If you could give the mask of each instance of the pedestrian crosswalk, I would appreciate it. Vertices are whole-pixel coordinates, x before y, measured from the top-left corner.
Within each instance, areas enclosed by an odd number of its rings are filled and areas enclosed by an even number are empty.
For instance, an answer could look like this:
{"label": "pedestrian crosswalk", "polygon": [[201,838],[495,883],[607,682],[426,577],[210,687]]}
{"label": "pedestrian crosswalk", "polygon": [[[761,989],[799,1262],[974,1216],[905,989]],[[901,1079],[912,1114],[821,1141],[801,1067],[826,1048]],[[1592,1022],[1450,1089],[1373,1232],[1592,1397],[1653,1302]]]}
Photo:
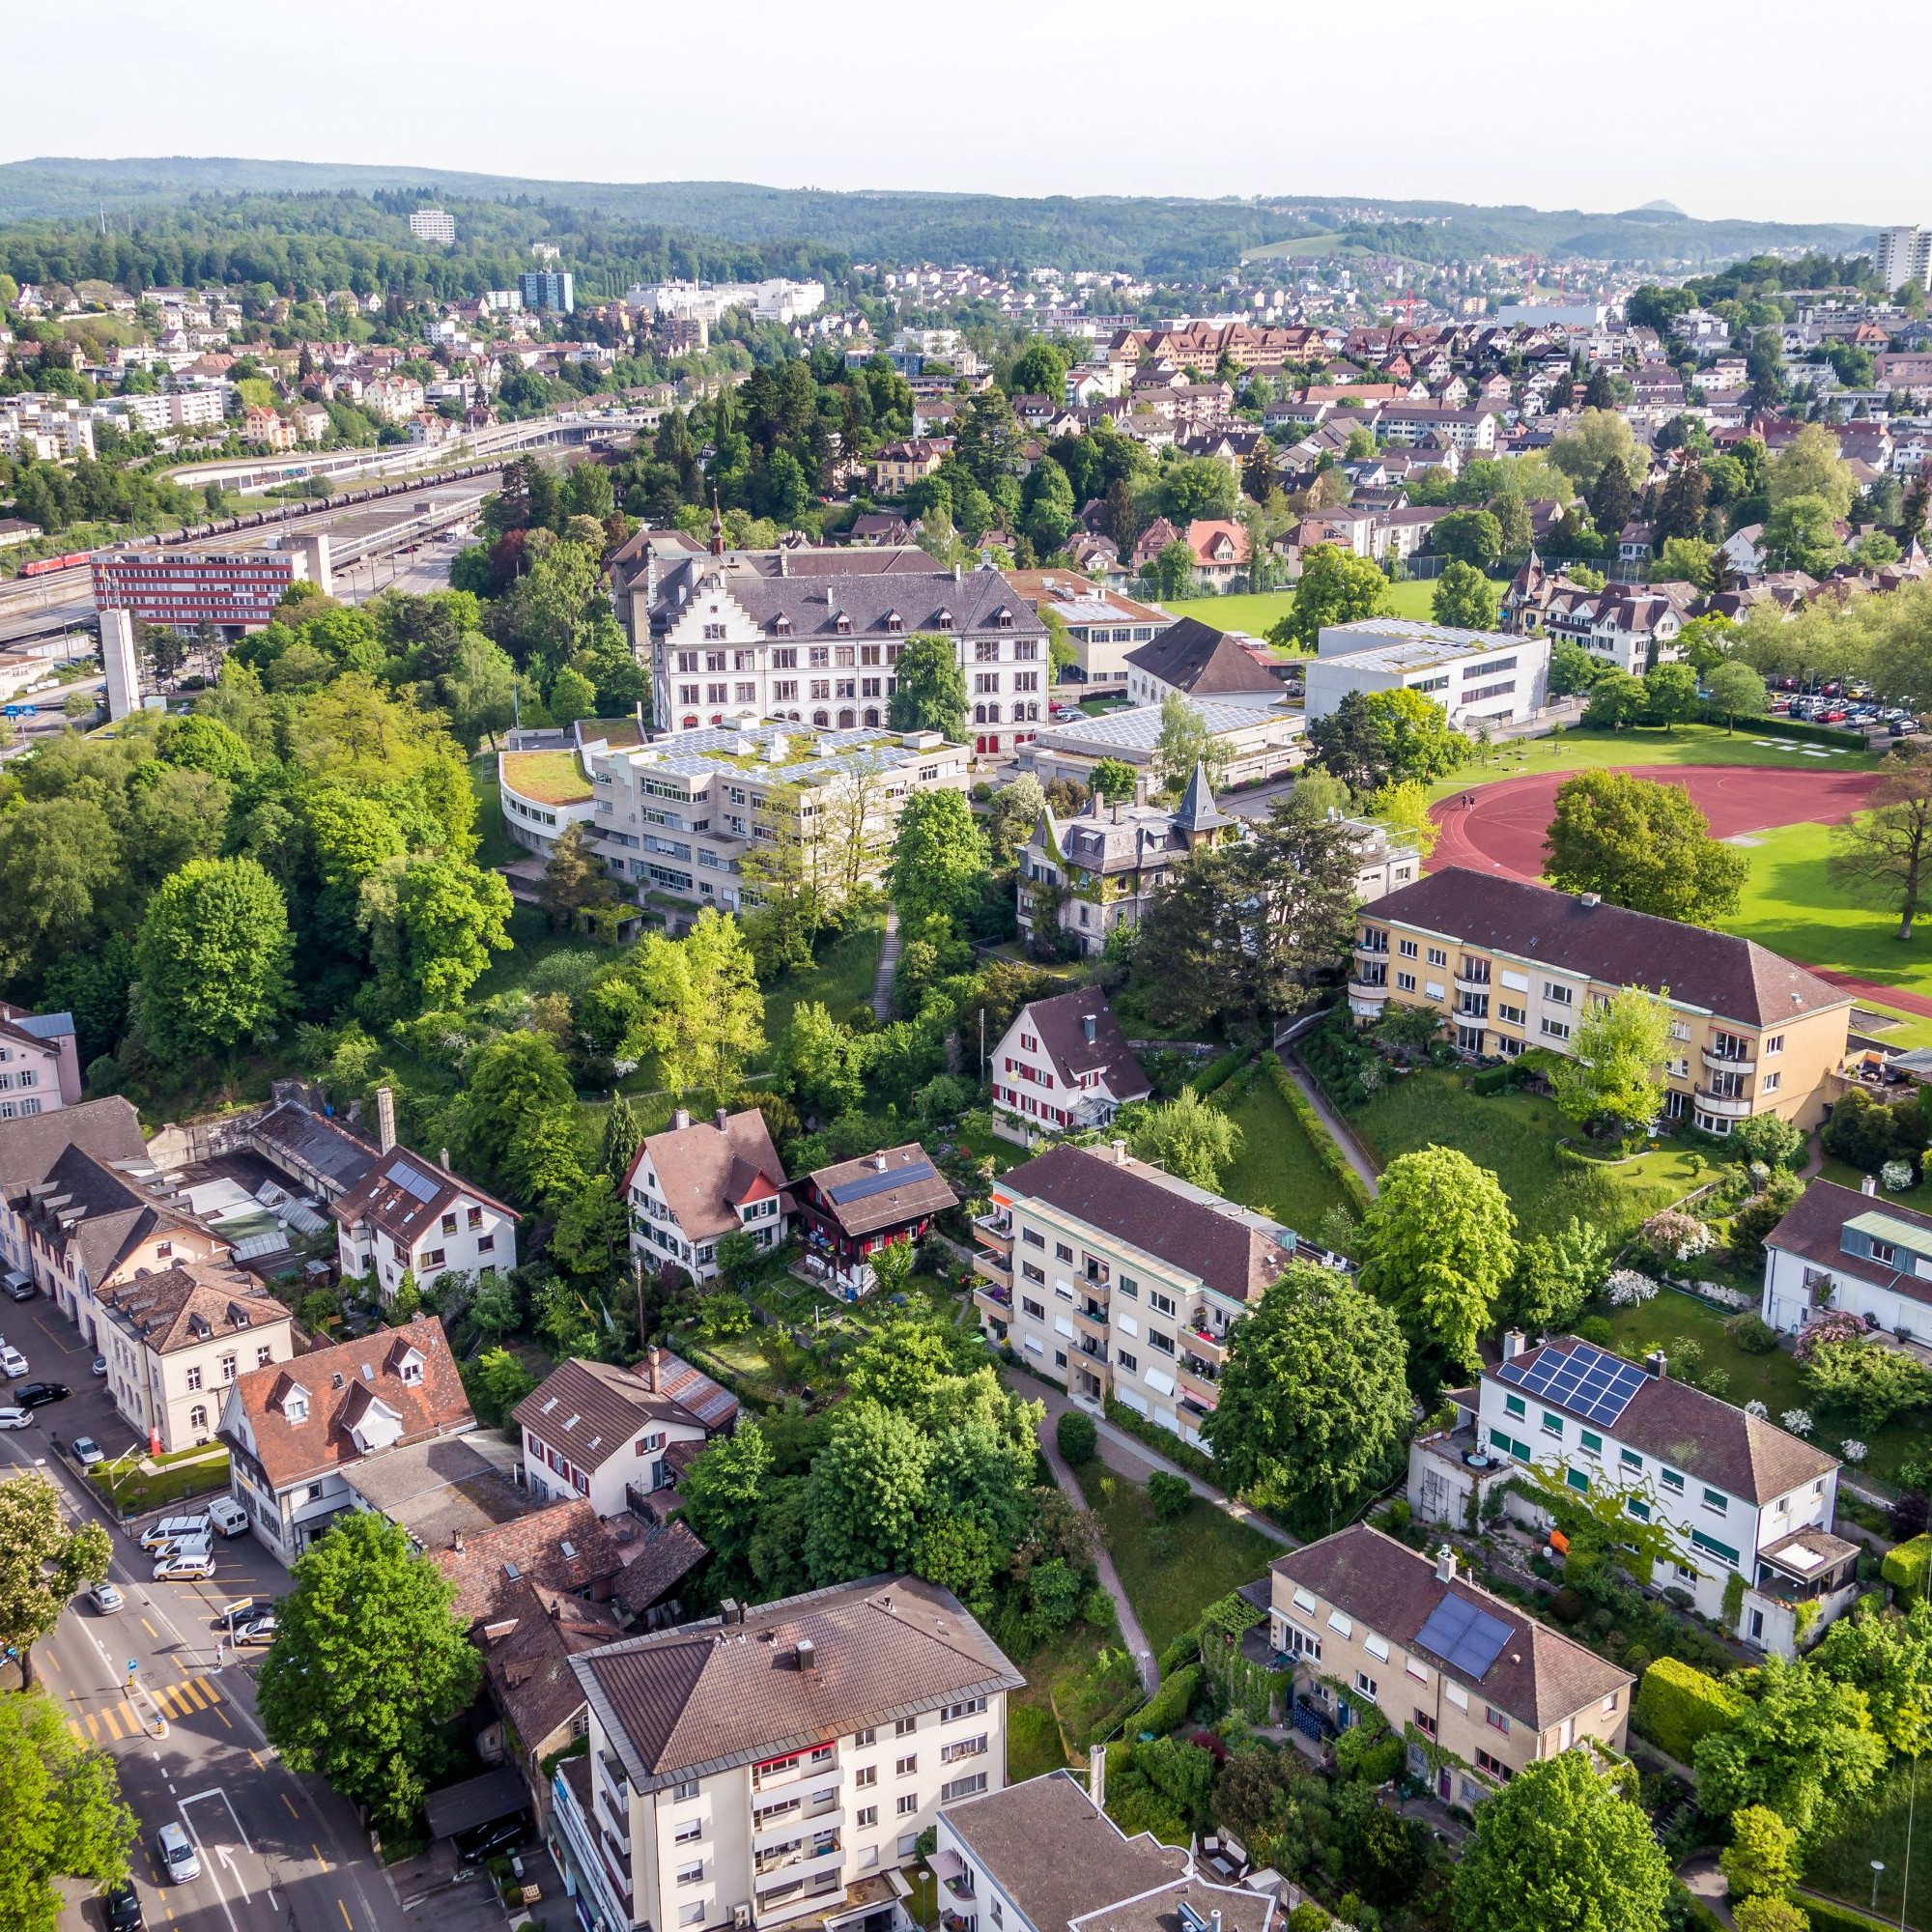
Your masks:
{"label": "pedestrian crosswalk", "polygon": [[[76,1742],[85,1745],[118,1741],[141,1735],[145,1726],[128,1699],[124,1698],[69,1719],[70,1730]],[[169,1719],[183,1719],[196,1713],[213,1710],[224,1700],[205,1675],[153,1690],[156,1704]]]}

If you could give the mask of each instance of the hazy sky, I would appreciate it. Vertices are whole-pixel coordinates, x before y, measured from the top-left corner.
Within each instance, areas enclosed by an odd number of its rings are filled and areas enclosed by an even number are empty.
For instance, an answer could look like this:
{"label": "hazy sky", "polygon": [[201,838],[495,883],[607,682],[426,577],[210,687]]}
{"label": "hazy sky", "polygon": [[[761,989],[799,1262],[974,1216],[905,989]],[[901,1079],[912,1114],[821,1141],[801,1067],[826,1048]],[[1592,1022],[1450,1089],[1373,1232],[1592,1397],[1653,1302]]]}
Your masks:
{"label": "hazy sky", "polygon": [[437,166],[561,180],[731,179],[789,186],[973,189],[1004,193],[1351,194],[1616,210],[1665,197],[1696,215],[1886,223],[1932,218],[1932,190],[1909,89],[1932,55],[1932,8],[1869,16],[1871,64],[1855,66],[1811,0],[1758,0],[1743,10],[1705,0],[1636,0],[1596,13],[1502,0],[1473,11],[1400,0],[1355,11],[1266,3],[1191,13],[1131,0],[1098,8],[1057,0],[980,0],[976,6],[873,7],[751,0],[702,7],[481,0],[412,8],[389,0],[151,5],[97,0],[80,29],[60,8],[17,8],[4,34],[8,78],[0,157],[189,154]]}

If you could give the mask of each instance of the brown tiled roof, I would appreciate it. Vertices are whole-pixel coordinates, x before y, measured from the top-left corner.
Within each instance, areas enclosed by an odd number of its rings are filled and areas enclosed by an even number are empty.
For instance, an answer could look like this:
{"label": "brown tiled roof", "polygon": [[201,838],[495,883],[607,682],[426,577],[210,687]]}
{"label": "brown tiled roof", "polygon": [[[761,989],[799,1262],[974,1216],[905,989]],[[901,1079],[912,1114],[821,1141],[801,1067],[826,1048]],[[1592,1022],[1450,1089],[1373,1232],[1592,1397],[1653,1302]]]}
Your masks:
{"label": "brown tiled roof", "polygon": [[674,1355],[660,1350],[657,1392],[649,1388],[647,1364],[629,1368],[577,1357],[562,1363],[512,1410],[512,1420],[564,1453],[583,1470],[595,1471],[613,1455],[627,1451],[635,1438],[654,1423],[670,1422],[713,1433],[728,1425],[737,1412],[738,1402],[711,1378]]}
{"label": "brown tiled roof", "polygon": [[[1028,1004],[1020,1015],[1042,1043],[1062,1080],[1077,1087],[1080,1075],[1099,1070],[1114,1099],[1122,1103],[1151,1094],[1151,1082],[1131,1049],[1103,991],[1094,986],[1087,986]],[[1086,1020],[1094,1021],[1094,1039],[1086,1037]]]}
{"label": "brown tiled roof", "polygon": [[585,1695],[569,1661],[610,1642],[620,1634],[616,1618],[608,1606],[586,1603],[525,1578],[504,1584],[487,1625],[472,1634],[483,1652],[485,1669],[497,1706],[513,1724],[526,1747],[534,1750],[582,1709]]}
{"label": "brown tiled roof", "polygon": [[[815,1206],[851,1236],[862,1236],[883,1228],[931,1215],[957,1205],[958,1196],[937,1171],[923,1147],[915,1142],[817,1170],[802,1183],[812,1190]],[[892,1184],[873,1187],[870,1183],[878,1177],[890,1178]],[[843,1202],[837,1198],[842,1190],[852,1196]]]}
{"label": "brown tiled roof", "polygon": [[[1446,1583],[1439,1578],[1435,1561],[1369,1526],[1358,1523],[1274,1561],[1273,1572],[1435,1663],[1455,1680],[1480,1689],[1487,1702],[1542,1731],[1633,1684],[1632,1675],[1460,1577]],[[1417,1640],[1432,1612],[1448,1596],[1460,1597],[1507,1627],[1511,1637],[1483,1676],[1451,1665]]]}
{"label": "brown tiled roof", "polygon": [[1580,896],[1501,874],[1451,866],[1397,890],[1362,909],[1368,919],[1397,921],[1460,940],[1463,945],[1510,953],[1523,960],[1585,975],[1605,983],[1668,989],[1674,999],[1750,1026],[1772,1025],[1851,1003],[1849,995],[1764,948],[1743,938],[1605,903],[1586,905]]}
{"label": "brown tiled roof", "polygon": [[[1730,1494],[1762,1505],[1839,1467],[1837,1459],[1770,1422],[1667,1375],[1647,1376],[1613,1426],[1602,1424],[1617,1439]],[[1574,1337],[1558,1337],[1523,1352],[1517,1361],[1527,1370],[1548,1348],[1569,1350],[1578,1346]],[[1591,1424],[1590,1416],[1546,1394],[1532,1399]]]}
{"label": "brown tiled roof", "polygon": [[[258,1369],[239,1378],[229,1395],[221,1434],[235,1445],[227,1424],[238,1403],[253,1435],[256,1460],[275,1490],[363,1460],[349,1432],[376,1399],[399,1414],[403,1427],[396,1446],[473,1428],[474,1419],[440,1321],[423,1314],[403,1326],[312,1351],[290,1362]],[[307,1420],[289,1422],[281,1404],[296,1385],[308,1393]],[[424,1358],[421,1382],[405,1383],[399,1371],[402,1358],[412,1347]]]}
{"label": "brown tiled roof", "polygon": [[147,1347],[159,1354],[199,1346],[213,1339],[258,1329],[290,1319],[291,1311],[260,1287],[254,1278],[210,1263],[177,1263],[174,1266],[102,1289],[98,1295],[109,1318],[121,1322]]}
{"label": "brown tiled roof", "polygon": [[1232,637],[1188,616],[1171,625],[1154,639],[1128,652],[1125,662],[1145,673],[1188,694],[1203,696],[1260,691],[1279,695],[1281,683]]}
{"label": "brown tiled roof", "polygon": [[1193,1274],[1220,1293],[1244,1301],[1257,1299],[1293,1255],[1245,1221],[1191,1198],[1159,1170],[1132,1158],[1118,1162],[1112,1155],[1063,1144],[1009,1171],[994,1183],[994,1197],[1036,1198],[1099,1230]]}
{"label": "brown tiled roof", "polygon": [[640,1162],[648,1155],[664,1195],[686,1237],[695,1243],[739,1227],[738,1205],[785,1188],[787,1179],[761,1113],[752,1107],[725,1118],[722,1130],[713,1119],[643,1138],[624,1181],[627,1196]]}
{"label": "brown tiled roof", "polygon": [[1921,1303],[1932,1305],[1932,1280],[1876,1263],[1867,1255],[1850,1255],[1840,1246],[1843,1225],[1862,1213],[1879,1211],[1932,1236],[1932,1217],[1886,1199],[1878,1199],[1823,1179],[1814,1179],[1765,1239],[1766,1249],[1774,1247]]}
{"label": "brown tiled roof", "polygon": [[[878,1577],[753,1607],[729,1627],[716,1619],[620,1643],[574,1661],[574,1668],[638,1789],[648,1791],[685,1776],[781,1756],[853,1731],[964,1699],[1022,1688],[1025,1680],[951,1592],[913,1577]],[[809,1670],[798,1656],[801,1640],[814,1647]]]}
{"label": "brown tiled roof", "polygon": [[461,1201],[484,1202],[515,1222],[522,1218],[512,1208],[399,1143],[379,1157],[362,1180],[332,1205],[331,1210],[338,1222],[351,1229],[371,1222],[406,1249],[440,1221],[440,1217]]}

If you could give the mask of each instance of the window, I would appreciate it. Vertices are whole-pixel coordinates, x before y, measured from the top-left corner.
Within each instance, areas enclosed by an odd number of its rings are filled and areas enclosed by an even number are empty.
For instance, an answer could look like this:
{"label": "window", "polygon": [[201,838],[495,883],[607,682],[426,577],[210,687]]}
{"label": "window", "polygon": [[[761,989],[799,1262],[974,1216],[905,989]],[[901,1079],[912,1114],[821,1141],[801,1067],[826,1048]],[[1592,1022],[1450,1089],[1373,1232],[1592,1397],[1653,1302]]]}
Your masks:
{"label": "window", "polygon": [[1784,1044],[1784,1036],[1780,1034],[1766,1037],[1762,1043],[1762,1053],[1768,1057],[1782,1053]]}
{"label": "window", "polygon": [[1777,1071],[1770,1071],[1763,1074],[1760,1079],[1760,1093],[1767,1094],[1776,1092],[1781,1084],[1781,1073]]}
{"label": "window", "polygon": [[1028,1228],[1022,1228],[1022,1239],[1025,1244],[1037,1248],[1043,1248],[1045,1244],[1043,1236],[1034,1229]]}
{"label": "window", "polygon": [[1564,1433],[1563,1419],[1552,1411],[1545,1410],[1542,1415],[1542,1427],[1543,1433],[1560,1439]]}
{"label": "window", "polygon": [[1425,1736],[1433,1738],[1436,1735],[1437,1726],[1435,1719],[1420,1707],[1415,1707],[1413,1715],[1413,1721],[1417,1729]]}
{"label": "window", "polygon": [[1706,1487],[1702,1492],[1702,1503],[1704,1508],[1718,1514],[1726,1514],[1728,1507],[1728,1497],[1722,1492]]}
{"label": "window", "polygon": [[1122,1275],[1118,1277],[1116,1285],[1120,1293],[1127,1298],[1138,1298],[1138,1284],[1136,1279]]}
{"label": "window", "polygon": [[1378,1689],[1377,1682],[1360,1669],[1354,1675],[1354,1690],[1373,1700],[1378,1694]]}
{"label": "window", "polygon": [[1523,1419],[1526,1414],[1526,1405],[1524,1399],[1514,1395],[1506,1395],[1505,1400],[1505,1410],[1508,1415],[1516,1419]]}
{"label": "window", "polygon": [[1620,1465],[1641,1471],[1645,1465],[1641,1455],[1626,1447],[1620,1450]]}
{"label": "window", "polygon": [[1486,1706],[1486,1717],[1488,1724],[1492,1728],[1505,1735],[1509,1733],[1511,1726],[1508,1715],[1494,1708]]}
{"label": "window", "polygon": [[1044,1321],[1045,1315],[1043,1304],[1029,1297],[1022,1297],[1021,1305],[1023,1314],[1037,1321]]}
{"label": "window", "polygon": [[878,1822],[878,1809],[876,1805],[860,1807],[856,1814],[856,1828],[863,1831],[876,1827]]}
{"label": "window", "polygon": [[869,1726],[853,1734],[851,1744],[856,1747],[863,1747],[872,1745],[875,1741],[875,1730]]}
{"label": "window", "polygon": [[1446,966],[1447,960],[1446,950],[1433,947],[1427,950],[1427,963],[1431,966],[1440,968]]}
{"label": "window", "polygon": [[1150,1328],[1146,1337],[1147,1345],[1156,1351],[1172,1357],[1176,1351],[1174,1339],[1163,1332]]}
{"label": "window", "polygon": [[1416,941],[1402,938],[1398,943],[1398,952],[1401,957],[1411,959],[1417,958],[1418,953],[1418,946]]}
{"label": "window", "polygon": [[952,1721],[965,1717],[981,1714],[986,1710],[986,1699],[981,1696],[945,1707],[940,1712],[940,1722]]}
{"label": "window", "polygon": [[1572,1029],[1569,1024],[1546,1015],[1541,1019],[1541,1031],[1544,1036],[1559,1041],[1566,1041],[1571,1037]]}
{"label": "window", "polygon": [[1545,999],[1551,1004],[1568,1007],[1574,1005],[1576,996],[1574,987],[1556,982],[1546,981],[1543,990]]}
{"label": "window", "polygon": [[897,1799],[895,1806],[895,1816],[906,1817],[916,1815],[920,1807],[917,1793],[906,1793]]}
{"label": "window", "polygon": [[901,1738],[912,1734],[916,1728],[917,1722],[917,1718],[909,1718],[895,1720],[894,1736]]}
{"label": "window", "polygon": [[203,1371],[199,1365],[190,1365],[186,1371],[186,1387],[191,1391],[200,1390],[203,1385]]}
{"label": "window", "polygon": [[703,1835],[703,1820],[699,1818],[692,1818],[677,1825],[673,1836],[673,1843],[684,1844],[699,1841]]}
{"label": "window", "polygon": [[1396,978],[1397,989],[1407,992],[1414,992],[1416,985],[1416,976],[1410,972],[1398,971]]}
{"label": "window", "polygon": [[1055,1259],[1060,1263],[1070,1265],[1073,1261],[1073,1250],[1069,1244],[1056,1241],[1055,1246]]}
{"label": "window", "polygon": [[1690,1538],[1693,1548],[1713,1557],[1729,1568],[1738,1569],[1740,1562],[1740,1554],[1736,1549],[1718,1541],[1699,1530],[1693,1529]]}
{"label": "window", "polygon": [[679,1867],[675,1873],[675,1883],[679,1886],[689,1886],[702,1883],[704,1868],[701,1861]]}
{"label": "window", "polygon": [[1117,1350],[1115,1355],[1116,1366],[1126,1373],[1138,1374],[1137,1358],[1132,1352],[1122,1350]]}
{"label": "window", "polygon": [[1677,1493],[1684,1492],[1686,1479],[1682,1474],[1666,1467],[1660,1470],[1661,1479],[1665,1489]]}
{"label": "window", "polygon": [[1603,1444],[1601,1435],[1589,1430],[1581,1430],[1579,1434],[1581,1445],[1586,1452],[1598,1455],[1602,1454]]}
{"label": "window", "polygon": [[1352,1634],[1352,1622],[1346,1614],[1337,1608],[1331,1610],[1327,1619],[1328,1627],[1346,1638]]}
{"label": "window", "polygon": [[272,1360],[272,1346],[264,1344],[257,1347],[255,1367],[262,1367],[270,1365]]}
{"label": "window", "polygon": [[942,1803],[952,1803],[983,1792],[987,1787],[987,1774],[982,1772],[969,1775],[942,1785],[940,1795]]}
{"label": "window", "polygon": [[1453,1682],[1445,1680],[1443,1688],[1448,1701],[1452,1706],[1466,1712],[1469,1702],[1467,1690]]}
{"label": "window", "polygon": [[1496,1007],[1496,1016],[1500,1022],[1520,1026],[1525,1023],[1526,1014],[1525,1009],[1521,1007],[1499,1001]]}
{"label": "window", "polygon": [[877,1777],[877,1766],[866,1766],[858,1769],[855,1776],[855,1786],[859,1789],[869,1789],[876,1787]]}
{"label": "window", "polygon": [[696,1798],[700,1789],[697,1779],[689,1779],[678,1782],[673,1788],[672,1795],[674,1801],[684,1801]]}
{"label": "window", "polygon": [[896,1857],[901,1861],[909,1859],[916,1855],[918,1839],[917,1834],[901,1834],[896,1841]]}
{"label": "window", "polygon": [[237,1355],[233,1352],[226,1352],[219,1359],[221,1378],[224,1382],[234,1381],[237,1371]]}
{"label": "window", "polygon": [[1510,1768],[1485,1749],[1478,1747],[1475,1754],[1478,1768],[1500,1782],[1507,1784],[1514,1775]]}
{"label": "window", "polygon": [[1044,1285],[1044,1269],[1033,1262],[1022,1261],[1022,1274],[1024,1279],[1037,1285]]}
{"label": "window", "polygon": [[895,1760],[895,1771],[896,1776],[903,1777],[916,1776],[918,1765],[917,1753],[901,1757]]}
{"label": "window", "polygon": [[1639,1498],[1632,1497],[1627,1499],[1628,1512],[1636,1520],[1647,1522],[1651,1520],[1651,1509],[1649,1503]]}
{"label": "window", "polygon": [[1569,1487],[1582,1493],[1587,1493],[1590,1487],[1590,1479],[1588,1473],[1582,1470],[1571,1469],[1566,1471],[1566,1482]]}
{"label": "window", "polygon": [[208,1412],[205,1406],[196,1405],[190,1412],[190,1425],[194,1430],[205,1430],[208,1426]]}
{"label": "window", "polygon": [[1148,1297],[1150,1307],[1153,1312],[1170,1317],[1175,1316],[1176,1306],[1174,1299],[1169,1295],[1159,1292],[1151,1290]]}

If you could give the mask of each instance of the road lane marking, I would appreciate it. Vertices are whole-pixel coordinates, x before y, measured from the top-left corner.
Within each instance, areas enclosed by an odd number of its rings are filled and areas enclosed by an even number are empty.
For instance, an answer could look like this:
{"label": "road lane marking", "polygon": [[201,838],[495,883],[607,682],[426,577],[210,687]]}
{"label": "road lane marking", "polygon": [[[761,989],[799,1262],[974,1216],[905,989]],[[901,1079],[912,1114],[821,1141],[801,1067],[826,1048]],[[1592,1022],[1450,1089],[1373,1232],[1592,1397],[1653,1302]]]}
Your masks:
{"label": "road lane marking", "polygon": [[281,1797],[286,1808],[290,1811],[291,1816],[298,1819],[299,1815],[298,1809],[286,1792],[281,1792]]}
{"label": "road lane marking", "polygon": [[266,1767],[257,1752],[251,1747],[247,1752],[258,1771],[266,1771]]}
{"label": "road lane marking", "polygon": [[[119,1742],[124,1735],[113,1710],[109,1708],[103,1710],[100,1716],[111,1737]],[[95,1720],[90,1716],[89,1722],[92,1729]]]}
{"label": "road lane marking", "polygon": [[211,1704],[221,1702],[219,1694],[210,1684],[206,1676],[193,1679],[194,1685],[207,1698]]}
{"label": "road lane marking", "polygon": [[235,1727],[224,1712],[215,1707],[213,1713],[225,1726],[232,1731]]}
{"label": "road lane marking", "polygon": [[173,1691],[177,1698],[185,1703],[189,1710],[198,1712],[208,1709],[208,1703],[195,1689],[191,1682],[184,1682],[173,1687]]}
{"label": "road lane marking", "polygon": [[327,1861],[321,1853],[319,1846],[312,1842],[311,1850],[317,1864],[322,1872],[326,1874],[329,1868]]}
{"label": "road lane marking", "polygon": [[130,1737],[144,1728],[128,1702],[124,1698],[114,1709],[119,1713]]}
{"label": "road lane marking", "polygon": [[204,1844],[187,1810],[187,1801],[183,1801],[179,1807],[182,1818],[200,1857],[201,1872],[213,1886],[230,1928],[230,1932],[241,1932],[214,1868],[214,1861]]}
{"label": "road lane marking", "polygon": [[46,1660],[51,1665],[56,1674],[65,1674],[57,1653],[49,1649],[46,1654]]}
{"label": "road lane marking", "polygon": [[71,1719],[67,1721],[76,1744],[85,1747],[89,1742],[80,1725],[76,1720]]}
{"label": "road lane marking", "polygon": [[142,1616],[140,1620],[151,1638],[158,1642],[160,1640],[159,1634],[146,1616]]}
{"label": "road lane marking", "polygon": [[338,1897],[337,1902],[345,1926],[349,1928],[349,1932],[354,1932],[354,1925],[346,1903]]}
{"label": "road lane marking", "polygon": [[168,1687],[156,1687],[150,1693],[154,1701],[168,1718],[176,1718],[180,1716],[169,1700]]}

